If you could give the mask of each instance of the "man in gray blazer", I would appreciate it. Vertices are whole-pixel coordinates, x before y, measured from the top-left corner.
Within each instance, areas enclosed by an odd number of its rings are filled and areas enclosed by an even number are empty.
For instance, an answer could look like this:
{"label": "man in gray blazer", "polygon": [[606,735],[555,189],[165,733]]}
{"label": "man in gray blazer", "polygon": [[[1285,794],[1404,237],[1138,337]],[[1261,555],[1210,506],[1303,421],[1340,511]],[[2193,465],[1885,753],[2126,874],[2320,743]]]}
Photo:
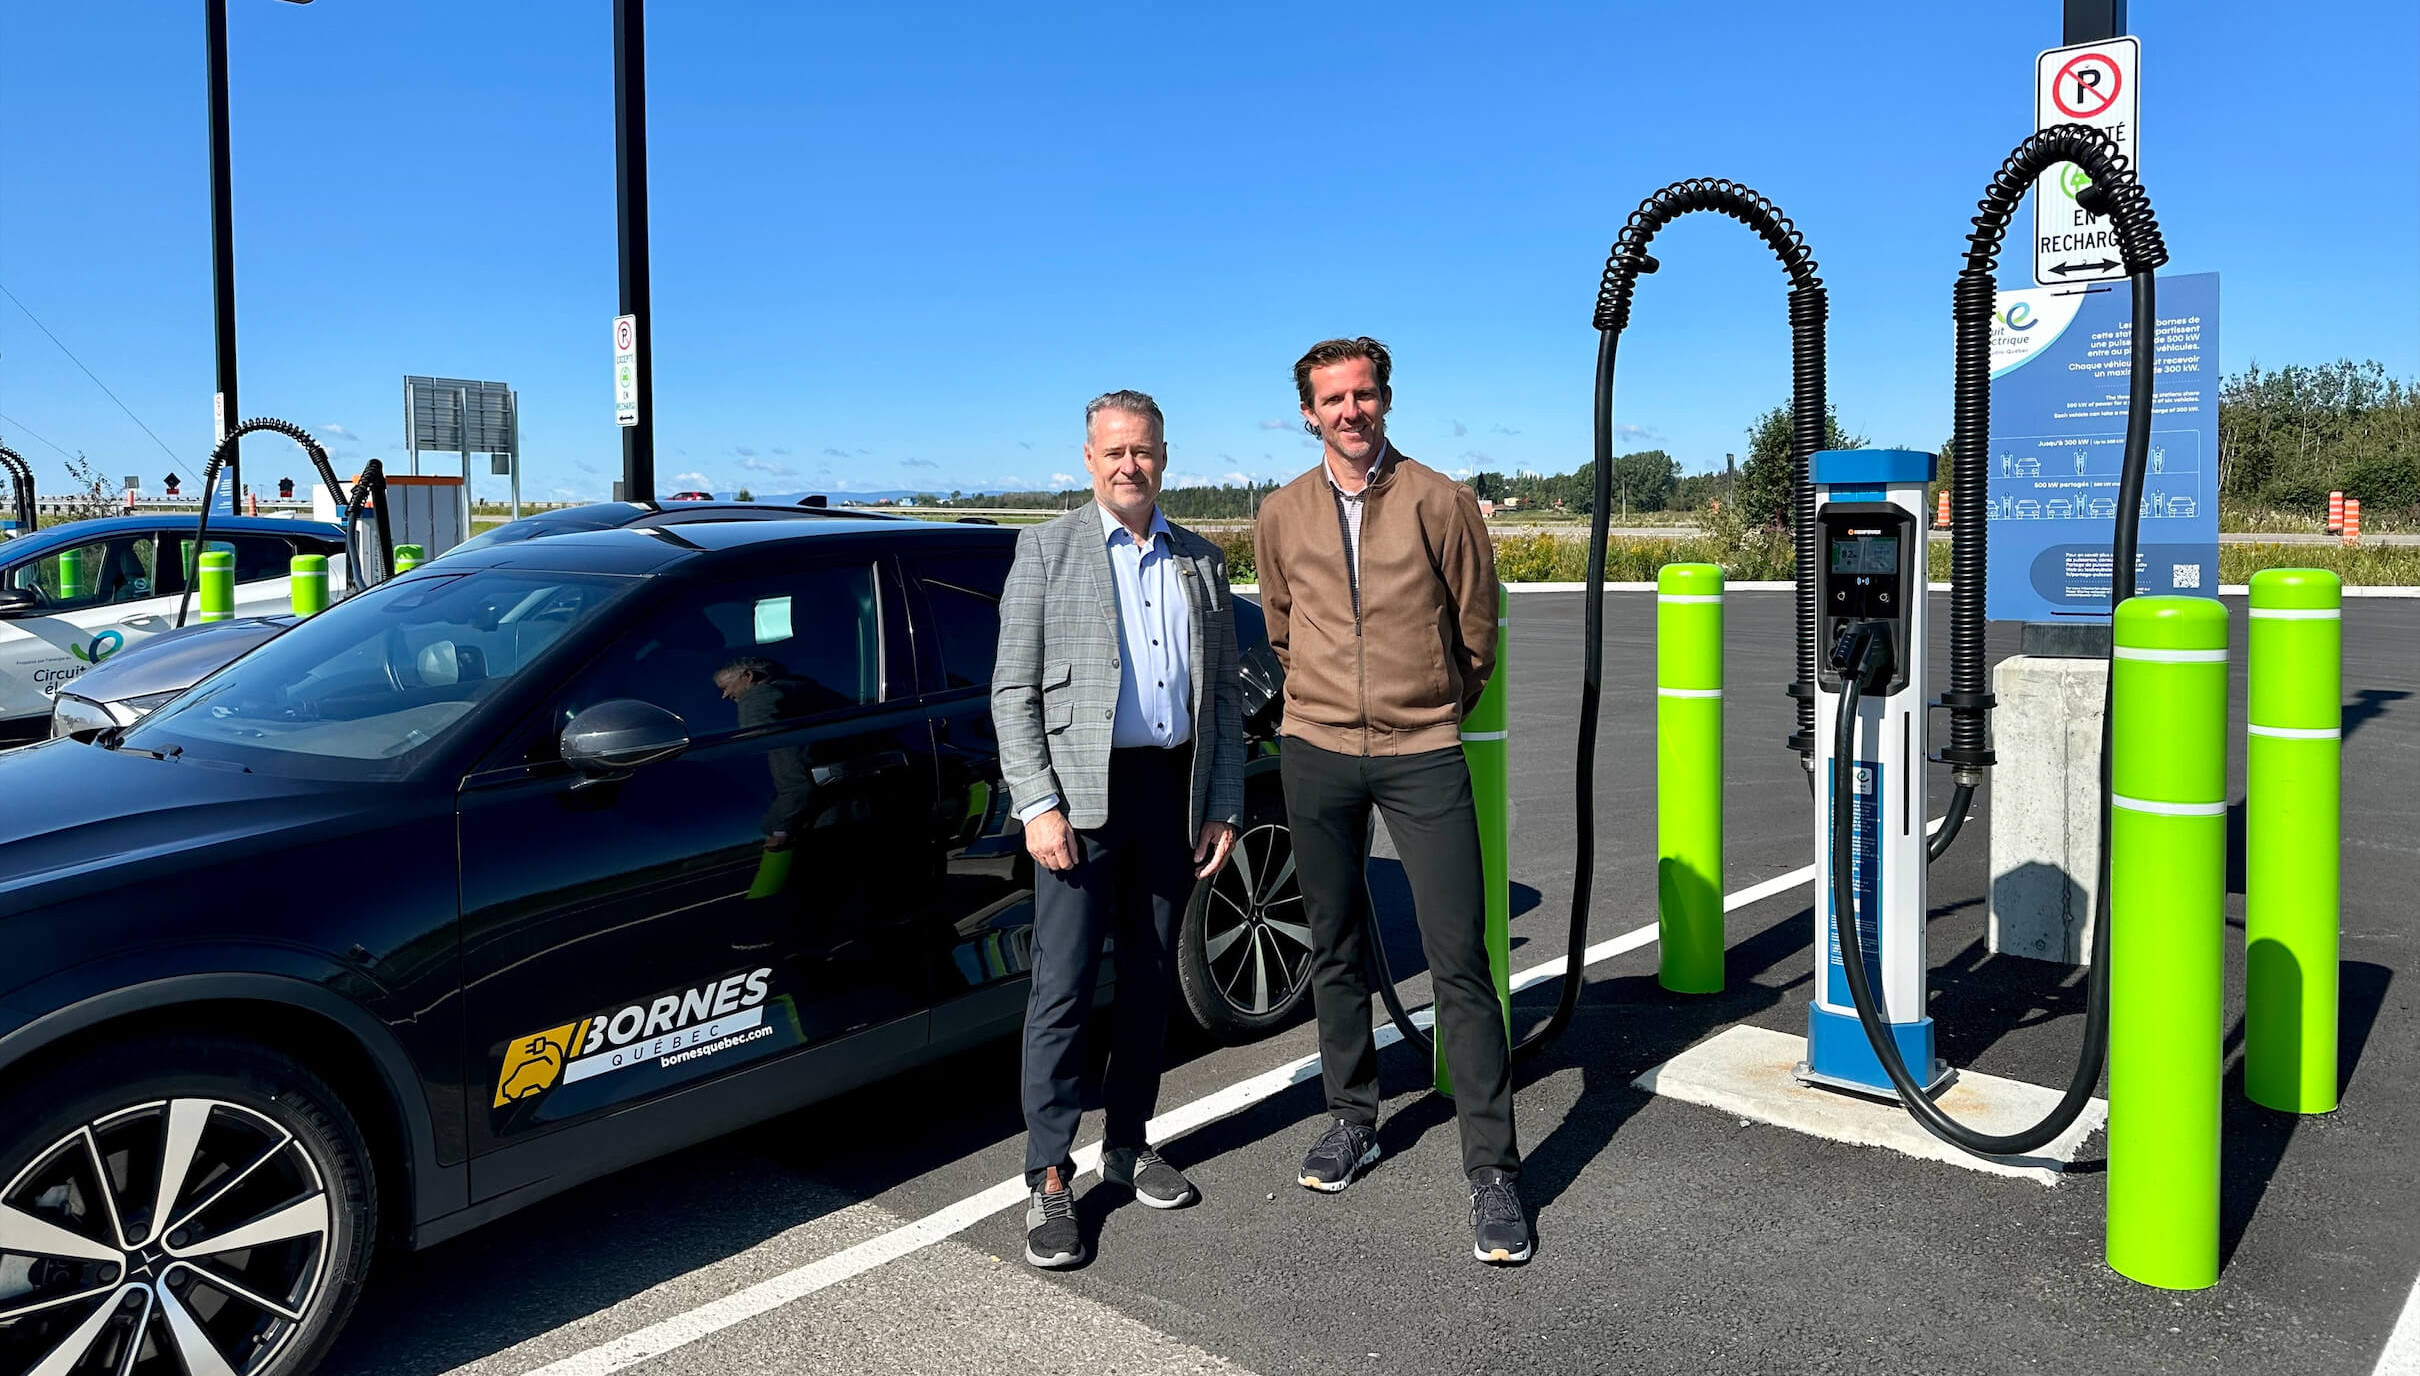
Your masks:
{"label": "man in gray blazer", "polygon": [[1104,937],[1114,937],[1116,978],[1102,1174],[1153,1208],[1179,1208],[1197,1197],[1191,1182],[1150,1148],[1143,1133],[1157,1097],[1176,934],[1196,882],[1226,862],[1243,810],[1243,748],[1236,638],[1223,551],[1165,518],[1156,508],[1166,463],[1164,416],[1149,395],[1117,390],[1087,405],[1085,459],[1095,501],[1021,534],[1000,604],[1001,638],[991,686],[1002,773],[1036,867],[1032,985],[1024,1036],[1023,1103],[1029,1133],[1027,1261],[1042,1268],[1075,1265],[1086,1256],[1072,1201],[1072,1142],[1080,1115],[1084,1025],[1094,1005]]}

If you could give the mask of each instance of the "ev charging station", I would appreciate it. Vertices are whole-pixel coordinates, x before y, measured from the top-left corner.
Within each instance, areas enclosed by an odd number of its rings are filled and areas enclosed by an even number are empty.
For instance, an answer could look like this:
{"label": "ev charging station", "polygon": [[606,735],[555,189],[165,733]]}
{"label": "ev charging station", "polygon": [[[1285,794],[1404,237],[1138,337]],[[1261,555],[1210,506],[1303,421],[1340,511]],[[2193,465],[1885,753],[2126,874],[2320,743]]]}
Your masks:
{"label": "ev charging station", "polygon": [[[1847,758],[1838,755],[1837,732],[1816,731],[1814,777],[1821,783],[1849,770],[1850,813],[1837,816],[1834,787],[1819,787],[1816,810],[1816,978],[1801,1080],[1834,1088],[1892,1097],[1898,1094],[1859,1021],[1839,931],[1848,925],[1901,1059],[1931,1090],[1951,1074],[1934,1054],[1933,1024],[1926,1012],[1927,825],[1925,815],[1926,501],[1936,456],[1911,450],[1818,451],[1809,466],[1815,496],[1817,645],[1835,651],[1819,666],[1815,702],[1818,722],[1833,722],[1844,698],[1842,648],[1868,637],[1886,661],[1874,687],[1861,696]],[[1845,925],[1834,910],[1833,833],[1842,826],[1848,830],[1854,910]]]}

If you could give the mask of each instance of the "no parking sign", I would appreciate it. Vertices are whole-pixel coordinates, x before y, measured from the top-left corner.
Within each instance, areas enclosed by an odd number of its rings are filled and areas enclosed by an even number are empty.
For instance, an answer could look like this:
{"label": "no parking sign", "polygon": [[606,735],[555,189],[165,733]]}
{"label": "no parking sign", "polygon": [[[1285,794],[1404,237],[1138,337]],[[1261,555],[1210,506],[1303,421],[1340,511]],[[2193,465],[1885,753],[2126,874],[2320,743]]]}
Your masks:
{"label": "no parking sign", "polygon": [[[2129,36],[2047,50],[2037,57],[2036,106],[2037,130],[2064,124],[2081,124],[2105,133],[2139,174],[2139,40]],[[2043,286],[2124,278],[2124,266],[2110,221],[2081,209],[2075,195],[2090,184],[2090,178],[2073,163],[2059,163],[2037,181],[2035,279]]]}

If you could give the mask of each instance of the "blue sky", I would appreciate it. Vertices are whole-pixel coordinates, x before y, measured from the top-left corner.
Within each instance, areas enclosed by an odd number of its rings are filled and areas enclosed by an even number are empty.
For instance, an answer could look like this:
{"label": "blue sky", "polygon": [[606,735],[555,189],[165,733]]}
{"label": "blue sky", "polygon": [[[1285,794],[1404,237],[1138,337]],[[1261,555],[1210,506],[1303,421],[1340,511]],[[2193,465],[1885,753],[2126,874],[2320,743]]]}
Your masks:
{"label": "blue sky", "polygon": [[[1443,468],[1565,470],[1587,456],[1593,291],[1610,239],[1642,196],[1681,176],[1732,176],[1771,194],[1805,229],[1832,292],[1831,387],[1845,422],[1878,442],[1932,448],[1949,429],[1949,292],[1972,203],[2009,147],[2031,129],[2033,54],[2058,40],[2057,0],[1998,5],[1394,5],[1318,14],[1308,7],[901,7],[654,2],[650,9],[657,417],[661,485],[770,490],[1048,485],[1079,471],[1081,403],[1113,386],[1151,390],[1169,411],[1174,481],[1290,476],[1315,457],[1296,425],[1288,366],[1317,337],[1370,332],[1396,349],[1398,446]],[[344,460],[400,456],[403,373],[505,379],[521,393],[527,496],[601,498],[619,469],[607,333],[616,303],[609,0],[230,1],[243,409],[314,426]],[[2223,367],[2368,357],[2420,376],[2420,6],[2356,2],[2290,19],[2272,5],[2134,0],[2131,26],[2144,42],[2143,170],[2180,270],[2224,273]],[[191,0],[14,4],[0,8],[0,278],[195,472],[210,444],[211,341],[200,7]],[[1734,224],[1700,215],[1666,232],[1622,352],[1623,448],[1664,446],[1692,470],[1719,465],[1751,417],[1788,393],[1782,280],[1768,255]],[[0,303],[0,437],[60,483],[60,446],[155,484],[169,458],[12,304]],[[248,478],[303,471],[299,453],[274,437],[246,442]]]}

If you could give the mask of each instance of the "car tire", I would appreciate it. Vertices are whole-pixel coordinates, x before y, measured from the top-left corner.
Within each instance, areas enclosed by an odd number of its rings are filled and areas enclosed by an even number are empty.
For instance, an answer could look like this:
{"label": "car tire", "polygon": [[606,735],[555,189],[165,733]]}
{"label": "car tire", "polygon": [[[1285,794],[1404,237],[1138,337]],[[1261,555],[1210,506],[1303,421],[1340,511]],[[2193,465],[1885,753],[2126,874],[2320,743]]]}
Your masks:
{"label": "car tire", "polygon": [[0,1373],[95,1368],[149,1376],[224,1370],[239,1376],[291,1376],[310,1370],[326,1352],[358,1299],[376,1240],[376,1187],[360,1130],[338,1096],[305,1066],[260,1045],[216,1037],[170,1037],[121,1044],[52,1070],[0,1097]]}
{"label": "car tire", "polygon": [[1272,787],[1253,800],[1227,866],[1196,885],[1181,925],[1176,964],[1180,991],[1191,1018],[1214,1039],[1231,1044],[1255,1040],[1289,1023],[1310,997],[1311,938],[1293,858],[1291,831],[1281,796]]}

